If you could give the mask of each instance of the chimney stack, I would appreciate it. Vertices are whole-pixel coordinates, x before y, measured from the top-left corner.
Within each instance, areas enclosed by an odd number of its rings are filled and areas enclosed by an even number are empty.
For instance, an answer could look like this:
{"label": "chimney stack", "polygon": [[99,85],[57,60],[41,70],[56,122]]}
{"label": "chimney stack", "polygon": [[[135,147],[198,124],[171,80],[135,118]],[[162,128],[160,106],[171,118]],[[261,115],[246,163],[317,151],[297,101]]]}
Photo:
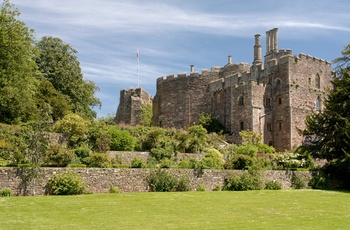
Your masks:
{"label": "chimney stack", "polygon": [[194,71],[194,65],[190,65],[190,72],[193,73]]}
{"label": "chimney stack", "polygon": [[228,64],[232,64],[232,56],[230,54],[228,57]]}

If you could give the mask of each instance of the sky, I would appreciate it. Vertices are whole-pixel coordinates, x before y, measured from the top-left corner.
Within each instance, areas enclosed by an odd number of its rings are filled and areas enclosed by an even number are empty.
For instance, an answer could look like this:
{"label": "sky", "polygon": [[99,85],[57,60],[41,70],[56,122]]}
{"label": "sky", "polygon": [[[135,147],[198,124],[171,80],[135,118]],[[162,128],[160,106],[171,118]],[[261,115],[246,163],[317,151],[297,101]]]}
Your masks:
{"label": "sky", "polygon": [[[251,64],[253,60],[254,34],[261,34],[261,43],[264,55],[266,51],[265,46],[266,31],[278,27],[278,48],[292,49],[294,56],[303,53],[330,61],[341,56],[341,52],[350,41],[350,1],[344,0],[263,0],[135,0],[10,0],[21,12],[20,19],[30,28],[35,30],[37,41],[44,36],[58,37],[78,51],[77,57],[81,65],[84,79],[93,81],[100,89],[95,95],[102,101],[101,109],[95,108],[98,117],[115,116],[119,101],[120,90],[124,89],[135,88],[139,85],[154,97],[156,90],[156,79],[162,76],[190,71],[190,65],[194,65],[195,71],[201,72],[202,69],[209,69],[213,66],[224,66],[227,62],[227,56],[232,55],[232,62],[245,62]],[[136,53],[139,49],[139,58],[137,62]]]}

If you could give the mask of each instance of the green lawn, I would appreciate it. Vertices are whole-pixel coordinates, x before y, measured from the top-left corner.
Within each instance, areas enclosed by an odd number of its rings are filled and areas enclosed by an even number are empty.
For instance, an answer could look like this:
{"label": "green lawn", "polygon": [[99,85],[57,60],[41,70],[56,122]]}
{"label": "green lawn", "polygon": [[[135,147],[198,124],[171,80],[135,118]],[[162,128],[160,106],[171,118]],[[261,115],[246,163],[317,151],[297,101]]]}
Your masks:
{"label": "green lawn", "polygon": [[103,194],[75,196],[47,196],[25,197],[0,197],[0,229],[113,229],[350,229],[350,193],[313,190],[282,190],[278,191],[262,190],[260,191],[236,192],[189,192],[167,193],[137,193]]}

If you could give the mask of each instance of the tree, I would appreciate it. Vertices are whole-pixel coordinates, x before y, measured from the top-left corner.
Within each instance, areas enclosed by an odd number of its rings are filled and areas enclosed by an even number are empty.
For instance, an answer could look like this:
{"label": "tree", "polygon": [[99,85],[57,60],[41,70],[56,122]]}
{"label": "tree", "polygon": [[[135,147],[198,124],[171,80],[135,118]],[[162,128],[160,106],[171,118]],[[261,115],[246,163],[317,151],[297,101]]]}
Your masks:
{"label": "tree", "polygon": [[[325,167],[326,171],[330,176],[342,182],[344,187],[350,188],[350,94],[350,68],[341,61],[341,65],[346,67],[338,71],[339,76],[332,81],[333,87],[329,92],[328,97],[325,101],[325,109],[318,113],[314,113],[308,116],[306,120],[306,129],[300,132],[305,137],[306,141],[299,149],[302,153],[308,153],[315,158],[327,159],[327,163]],[[342,53],[348,55],[350,52],[350,43]],[[348,60],[345,55],[343,58],[335,59],[338,60]]]}
{"label": "tree", "polygon": [[20,15],[19,10],[7,0],[3,0],[0,16],[0,122],[13,123],[25,122],[29,120],[35,119],[38,111],[36,107],[35,98],[37,84],[36,75],[38,75],[35,60],[35,56],[37,51],[32,45],[34,42],[34,31],[29,29],[23,22],[15,18]]}
{"label": "tree", "polygon": [[72,107],[72,111],[80,115],[85,118],[90,119],[94,118],[96,115],[92,108],[92,107],[101,105],[101,102],[93,95],[98,89],[93,82],[84,80],[81,70],[79,62],[76,55],[77,51],[68,44],[62,41],[61,39],[52,37],[44,37],[37,43],[37,47],[40,51],[40,54],[37,58],[36,62],[40,71],[47,80],[51,82],[55,89],[60,93],[64,95]]}

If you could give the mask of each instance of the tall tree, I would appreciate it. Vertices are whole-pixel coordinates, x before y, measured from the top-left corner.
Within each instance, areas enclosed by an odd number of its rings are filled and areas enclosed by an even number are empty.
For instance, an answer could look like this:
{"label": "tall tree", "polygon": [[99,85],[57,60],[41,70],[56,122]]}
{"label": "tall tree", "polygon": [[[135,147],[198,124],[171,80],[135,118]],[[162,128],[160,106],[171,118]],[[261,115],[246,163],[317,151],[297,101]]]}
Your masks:
{"label": "tall tree", "polygon": [[350,43],[341,54],[345,55],[341,58],[336,59],[336,63],[341,64],[339,67],[338,75],[332,82],[334,87],[329,92],[328,97],[325,101],[325,109],[319,113],[314,113],[307,117],[306,122],[306,129],[301,132],[306,138],[307,142],[299,148],[301,151],[310,153],[313,157],[317,158],[326,159],[328,163],[326,165],[325,169],[331,176],[343,182],[343,186],[350,189],[350,93],[350,77],[349,60],[346,55],[349,55],[350,51]]}
{"label": "tall tree", "polygon": [[96,116],[95,112],[91,108],[95,106],[100,106],[101,102],[93,95],[98,89],[93,82],[84,80],[78,59],[76,55],[77,51],[68,44],[64,42],[61,39],[48,36],[50,37],[43,37],[37,44],[37,46],[40,51],[40,55],[37,59],[37,62],[39,69],[47,80],[51,82],[55,89],[66,97],[72,107],[73,112],[78,114],[86,118],[91,119]]}
{"label": "tall tree", "polygon": [[37,113],[35,101],[35,94],[37,83],[38,83],[35,77],[37,69],[34,56],[36,55],[36,50],[33,46],[34,40],[34,32],[27,27],[24,22],[17,19],[20,14],[19,10],[7,0],[3,0],[0,16],[0,122],[13,123],[25,122],[34,118]]}

